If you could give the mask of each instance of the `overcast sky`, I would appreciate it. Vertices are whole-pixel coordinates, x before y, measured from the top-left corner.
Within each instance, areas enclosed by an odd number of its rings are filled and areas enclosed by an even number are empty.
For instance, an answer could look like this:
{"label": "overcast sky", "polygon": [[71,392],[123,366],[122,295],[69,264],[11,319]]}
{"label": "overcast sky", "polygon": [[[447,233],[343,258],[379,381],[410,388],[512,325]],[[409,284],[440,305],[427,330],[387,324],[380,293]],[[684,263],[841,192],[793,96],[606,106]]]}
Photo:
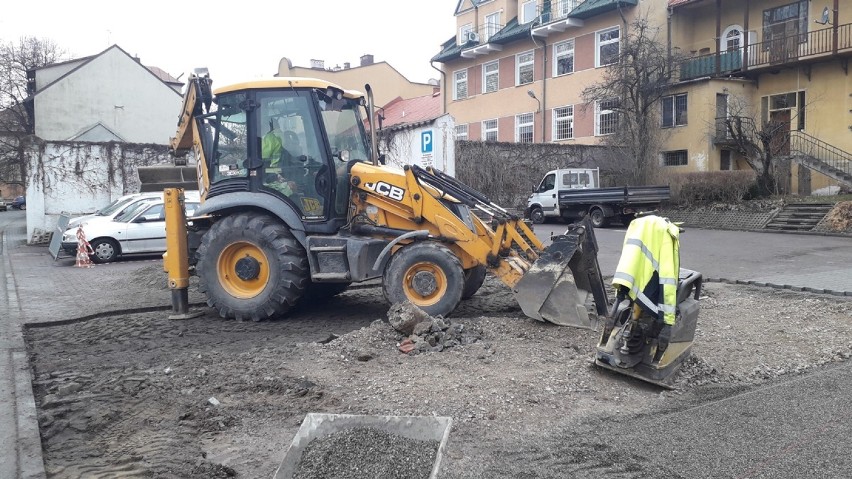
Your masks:
{"label": "overcast sky", "polygon": [[345,0],[274,1],[240,0],[233,2],[213,2],[148,0],[144,2],[31,0],[5,2],[0,15],[0,41],[13,41],[24,35],[51,39],[75,58],[96,54],[116,43],[129,54],[139,56],[145,65],[160,67],[175,77],[195,67],[207,66],[216,85],[275,75],[281,57],[289,57],[295,66],[309,66],[311,58],[324,60],[326,67],[342,66],[346,61],[357,67],[363,54],[373,54],[376,61],[386,61],[412,81],[423,82],[440,74],[429,65],[429,59],[439,52],[439,45],[455,34],[455,19],[453,15],[457,0],[402,1],[384,0],[349,1]]}

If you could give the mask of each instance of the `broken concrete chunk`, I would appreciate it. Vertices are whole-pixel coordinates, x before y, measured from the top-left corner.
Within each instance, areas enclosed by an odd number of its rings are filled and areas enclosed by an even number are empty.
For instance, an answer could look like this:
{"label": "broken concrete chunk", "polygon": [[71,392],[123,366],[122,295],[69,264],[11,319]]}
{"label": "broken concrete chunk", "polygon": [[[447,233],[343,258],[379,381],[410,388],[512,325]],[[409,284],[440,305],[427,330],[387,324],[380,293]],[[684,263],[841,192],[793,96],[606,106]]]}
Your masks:
{"label": "broken concrete chunk", "polygon": [[388,312],[388,320],[392,327],[403,334],[407,336],[412,334],[416,325],[422,322],[431,322],[435,319],[416,306],[408,302],[400,302],[392,305]]}
{"label": "broken concrete chunk", "polygon": [[213,406],[219,406],[221,403],[215,397],[211,397],[206,401]]}

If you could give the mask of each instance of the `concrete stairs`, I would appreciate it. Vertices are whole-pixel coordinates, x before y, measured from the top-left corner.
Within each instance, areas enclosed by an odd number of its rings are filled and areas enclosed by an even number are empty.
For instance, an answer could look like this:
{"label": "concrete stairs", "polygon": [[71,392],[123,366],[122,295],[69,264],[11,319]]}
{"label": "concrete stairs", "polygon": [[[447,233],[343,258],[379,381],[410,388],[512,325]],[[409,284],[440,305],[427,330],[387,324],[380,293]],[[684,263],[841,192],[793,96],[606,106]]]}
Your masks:
{"label": "concrete stairs", "polygon": [[779,231],[811,231],[832,209],[835,204],[789,204],[768,221],[763,229]]}
{"label": "concrete stairs", "polygon": [[820,173],[841,183],[852,189],[852,174],[831,165],[811,156],[799,155],[799,156],[792,158],[803,166]]}
{"label": "concrete stairs", "polygon": [[801,131],[792,131],[789,139],[790,153],[790,159],[805,167],[829,177],[846,186],[852,188],[852,154]]}

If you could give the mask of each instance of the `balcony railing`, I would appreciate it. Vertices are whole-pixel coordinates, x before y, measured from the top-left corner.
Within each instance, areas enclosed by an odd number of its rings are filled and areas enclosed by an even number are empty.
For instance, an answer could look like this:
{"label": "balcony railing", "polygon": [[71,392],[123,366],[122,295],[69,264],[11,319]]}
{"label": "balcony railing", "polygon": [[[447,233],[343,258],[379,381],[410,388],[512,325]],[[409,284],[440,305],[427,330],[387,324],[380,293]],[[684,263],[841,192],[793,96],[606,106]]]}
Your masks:
{"label": "balcony railing", "polygon": [[490,38],[504,28],[504,25],[493,23],[486,23],[480,26],[474,31],[468,32],[469,38],[461,38],[461,45],[468,47],[485,44],[489,42]]}
{"label": "balcony railing", "polygon": [[717,54],[707,54],[688,59],[681,63],[680,68],[680,80],[682,81],[697,78],[712,76],[729,74],[741,70],[742,66],[742,52],[738,50],[734,51],[719,53],[719,67],[717,71]]}
{"label": "balcony railing", "polygon": [[747,49],[747,65],[749,69],[782,65],[833,54],[843,51],[852,50],[852,23],[837,26],[836,35],[833,27],[804,33],[775,38],[749,45]]}
{"label": "balcony railing", "polygon": [[747,48],[725,52],[707,54],[687,59],[680,63],[680,77],[681,81],[698,78],[730,75],[734,73],[792,64],[812,60],[840,53],[852,53],[852,24],[844,24],[837,27],[818,30],[776,38],[748,45]]}
{"label": "balcony railing", "polygon": [[537,14],[540,19],[540,24],[545,24],[566,18],[574,9],[586,0],[545,0],[537,6]]}

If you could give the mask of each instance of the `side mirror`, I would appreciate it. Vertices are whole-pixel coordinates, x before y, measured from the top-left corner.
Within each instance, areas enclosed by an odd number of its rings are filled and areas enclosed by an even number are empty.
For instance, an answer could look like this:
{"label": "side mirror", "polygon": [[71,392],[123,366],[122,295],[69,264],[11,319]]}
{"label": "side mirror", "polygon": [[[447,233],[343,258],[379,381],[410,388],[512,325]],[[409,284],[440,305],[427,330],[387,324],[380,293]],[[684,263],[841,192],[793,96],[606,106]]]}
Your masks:
{"label": "side mirror", "polygon": [[535,193],[538,191],[538,187],[535,185],[533,185],[532,188],[532,192]]}

